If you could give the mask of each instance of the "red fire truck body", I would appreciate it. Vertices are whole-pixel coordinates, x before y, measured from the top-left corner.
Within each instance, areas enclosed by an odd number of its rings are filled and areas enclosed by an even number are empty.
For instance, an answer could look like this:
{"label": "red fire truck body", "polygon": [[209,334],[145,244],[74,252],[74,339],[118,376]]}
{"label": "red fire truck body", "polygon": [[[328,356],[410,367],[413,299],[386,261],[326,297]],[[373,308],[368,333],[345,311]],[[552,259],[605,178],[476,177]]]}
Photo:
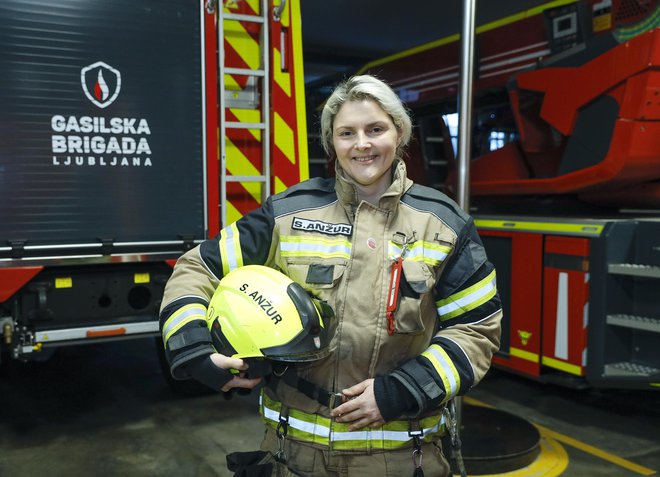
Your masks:
{"label": "red fire truck body", "polygon": [[164,0],[128,0],[82,3],[68,0],[58,2],[10,0],[0,5],[0,71],[0,306],[1,350],[3,359],[36,360],[48,358],[57,347],[158,335],[158,312],[164,287],[177,257],[200,241],[216,235],[224,224],[258,205],[265,196],[308,177],[299,2],[254,0],[220,2]]}
{"label": "red fire truck body", "polygon": [[[475,50],[474,111],[470,173],[471,210],[490,257],[496,266],[505,315],[501,350],[493,361],[498,367],[540,380],[579,386],[660,389],[660,172],[660,10],[656,2],[559,0],[477,27]],[[374,73],[390,82],[412,110],[418,127],[409,162],[414,180],[454,193],[456,176],[453,142],[456,134],[448,120],[457,109],[459,38],[457,34],[368,64],[362,71]]]}

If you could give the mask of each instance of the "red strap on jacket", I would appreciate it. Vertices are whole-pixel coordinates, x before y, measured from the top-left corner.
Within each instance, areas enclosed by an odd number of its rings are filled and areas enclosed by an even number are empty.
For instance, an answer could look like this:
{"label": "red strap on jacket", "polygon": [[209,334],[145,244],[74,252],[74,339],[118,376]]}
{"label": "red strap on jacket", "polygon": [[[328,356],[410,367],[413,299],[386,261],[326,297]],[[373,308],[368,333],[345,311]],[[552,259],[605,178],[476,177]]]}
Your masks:
{"label": "red strap on jacket", "polygon": [[403,260],[402,257],[398,257],[393,263],[386,310],[386,314],[388,322],[387,325],[388,333],[391,337],[394,333],[395,327],[394,314],[397,308],[398,300],[399,287],[402,270],[402,264]]}

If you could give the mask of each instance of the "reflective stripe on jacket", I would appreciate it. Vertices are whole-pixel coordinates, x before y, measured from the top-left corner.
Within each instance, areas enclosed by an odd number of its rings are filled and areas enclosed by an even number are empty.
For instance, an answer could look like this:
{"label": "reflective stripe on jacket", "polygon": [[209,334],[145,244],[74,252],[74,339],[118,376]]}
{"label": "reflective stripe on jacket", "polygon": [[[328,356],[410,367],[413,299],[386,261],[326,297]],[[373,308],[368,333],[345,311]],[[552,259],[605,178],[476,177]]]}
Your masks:
{"label": "reflective stripe on jacket", "polygon": [[[287,433],[288,438],[324,447],[330,447],[334,450],[391,450],[401,448],[410,444],[412,440],[411,432],[411,422],[407,420],[401,420],[391,421],[378,428],[372,428],[356,431],[348,431],[349,425],[335,422],[318,414],[308,413],[291,408],[284,416],[288,426]],[[421,432],[421,437],[426,443],[443,436],[445,432],[445,418],[438,410],[438,414],[421,419],[414,423]],[[278,427],[281,417],[282,404],[269,398],[262,393],[260,400],[260,412],[265,423],[274,429]]]}

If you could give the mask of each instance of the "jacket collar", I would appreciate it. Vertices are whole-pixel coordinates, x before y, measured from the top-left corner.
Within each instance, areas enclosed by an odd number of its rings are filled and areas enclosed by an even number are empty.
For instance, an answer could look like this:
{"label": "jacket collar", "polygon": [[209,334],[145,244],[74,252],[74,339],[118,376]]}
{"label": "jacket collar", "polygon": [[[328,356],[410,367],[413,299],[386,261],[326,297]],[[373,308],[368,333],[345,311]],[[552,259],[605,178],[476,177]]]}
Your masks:
{"label": "jacket collar", "polygon": [[[403,160],[397,158],[392,165],[393,179],[391,184],[381,197],[379,205],[380,209],[395,210],[399,203],[401,196],[414,184],[407,176],[406,166]],[[358,201],[357,186],[354,180],[348,176],[342,168],[337,160],[335,160],[335,175],[336,179],[335,188],[340,204],[349,211],[354,212],[356,207],[359,205]]]}

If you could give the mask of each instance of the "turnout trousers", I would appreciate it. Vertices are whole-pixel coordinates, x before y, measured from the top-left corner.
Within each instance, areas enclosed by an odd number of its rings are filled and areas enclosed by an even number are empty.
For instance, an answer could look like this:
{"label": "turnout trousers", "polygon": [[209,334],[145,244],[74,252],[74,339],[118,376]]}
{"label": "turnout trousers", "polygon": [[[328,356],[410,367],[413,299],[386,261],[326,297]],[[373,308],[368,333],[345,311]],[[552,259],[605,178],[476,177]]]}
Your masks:
{"label": "turnout trousers", "polygon": [[[415,469],[413,462],[413,445],[396,450],[381,450],[368,453],[360,452],[337,452],[321,449],[305,443],[288,439],[284,439],[284,449],[288,471],[280,469],[273,472],[273,477],[287,477],[291,476],[310,477],[405,477],[412,476]],[[450,475],[450,467],[442,452],[440,439],[436,442],[422,443],[422,469],[426,477],[445,477]],[[276,454],[279,448],[279,442],[275,430],[267,426],[261,449]]]}

